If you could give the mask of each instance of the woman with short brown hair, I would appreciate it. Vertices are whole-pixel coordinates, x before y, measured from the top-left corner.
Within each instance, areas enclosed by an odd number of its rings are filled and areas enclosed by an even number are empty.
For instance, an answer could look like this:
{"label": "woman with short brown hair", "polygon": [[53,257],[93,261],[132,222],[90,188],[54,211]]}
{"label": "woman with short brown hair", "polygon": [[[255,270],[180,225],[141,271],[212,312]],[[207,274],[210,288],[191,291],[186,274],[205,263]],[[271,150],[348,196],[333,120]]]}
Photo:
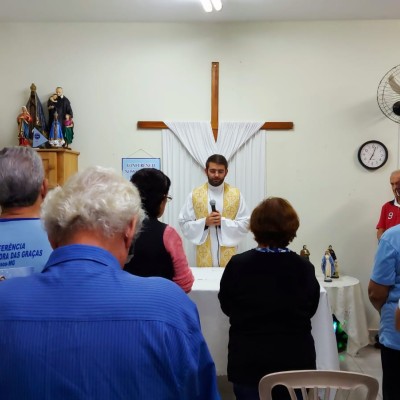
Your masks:
{"label": "woman with short brown hair", "polygon": [[[255,208],[250,218],[250,228],[258,245],[255,249],[233,256],[226,267],[221,280],[219,298],[222,311],[230,317],[230,324],[228,354],[228,379],[232,383],[237,400],[249,400],[258,399],[258,384],[262,376],[275,372],[289,370],[316,369],[316,356],[313,338],[311,334],[311,319],[318,307],[320,291],[320,287],[315,275],[314,266],[305,258],[288,249],[287,245],[295,238],[299,223],[299,219],[295,210],[287,200],[276,197],[266,199]],[[288,399],[288,391],[279,389],[273,393],[275,399]]]}

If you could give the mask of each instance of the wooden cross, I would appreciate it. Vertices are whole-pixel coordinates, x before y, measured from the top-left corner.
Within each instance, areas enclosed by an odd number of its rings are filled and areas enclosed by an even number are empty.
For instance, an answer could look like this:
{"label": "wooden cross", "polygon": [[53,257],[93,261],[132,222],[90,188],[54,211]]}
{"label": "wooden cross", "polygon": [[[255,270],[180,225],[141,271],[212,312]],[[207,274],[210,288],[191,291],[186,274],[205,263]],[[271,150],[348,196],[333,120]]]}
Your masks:
{"label": "wooden cross", "polygon": [[[211,125],[215,141],[217,141],[218,133],[219,93],[219,62],[212,62],[211,77]],[[288,130],[293,129],[293,122],[266,122],[261,126],[260,130]],[[167,125],[162,121],[138,121],[137,125],[138,129],[168,129]]]}

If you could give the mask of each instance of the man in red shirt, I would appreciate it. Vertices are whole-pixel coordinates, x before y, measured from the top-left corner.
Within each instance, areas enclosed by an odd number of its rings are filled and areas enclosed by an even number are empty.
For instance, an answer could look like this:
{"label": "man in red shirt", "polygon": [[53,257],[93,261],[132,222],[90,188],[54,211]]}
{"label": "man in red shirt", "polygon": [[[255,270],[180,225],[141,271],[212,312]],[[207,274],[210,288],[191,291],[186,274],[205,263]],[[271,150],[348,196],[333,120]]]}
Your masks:
{"label": "man in red shirt", "polygon": [[384,231],[396,225],[400,224],[400,170],[396,170],[391,173],[390,178],[390,182],[395,199],[384,204],[382,207],[379,221],[376,227],[377,229],[377,235],[378,241],[382,235]]}

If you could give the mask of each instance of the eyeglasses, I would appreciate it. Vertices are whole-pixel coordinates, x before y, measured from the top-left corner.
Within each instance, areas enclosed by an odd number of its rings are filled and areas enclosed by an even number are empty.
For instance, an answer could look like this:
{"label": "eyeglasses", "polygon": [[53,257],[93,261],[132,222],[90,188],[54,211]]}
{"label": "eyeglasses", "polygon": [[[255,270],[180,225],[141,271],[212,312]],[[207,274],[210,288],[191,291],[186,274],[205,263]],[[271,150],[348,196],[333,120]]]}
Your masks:
{"label": "eyeglasses", "polygon": [[166,198],[168,202],[172,201],[173,198],[170,196],[166,196]]}

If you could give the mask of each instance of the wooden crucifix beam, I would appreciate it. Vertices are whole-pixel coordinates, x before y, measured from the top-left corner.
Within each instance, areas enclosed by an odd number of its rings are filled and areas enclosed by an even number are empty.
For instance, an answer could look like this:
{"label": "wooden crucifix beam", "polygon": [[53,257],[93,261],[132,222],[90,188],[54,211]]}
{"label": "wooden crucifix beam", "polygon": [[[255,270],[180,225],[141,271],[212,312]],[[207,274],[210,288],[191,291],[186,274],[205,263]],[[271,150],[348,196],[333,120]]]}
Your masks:
{"label": "wooden crucifix beam", "polygon": [[217,141],[218,133],[218,127],[219,119],[218,121],[219,111],[219,62],[212,62],[211,78],[211,125],[215,141]]}
{"label": "wooden crucifix beam", "polygon": [[[211,77],[211,125],[215,141],[217,141],[218,136],[219,110],[219,62],[212,62]],[[263,130],[292,130],[294,125],[293,122],[265,122],[260,129]],[[167,125],[162,121],[137,121],[137,129],[168,129]]]}

